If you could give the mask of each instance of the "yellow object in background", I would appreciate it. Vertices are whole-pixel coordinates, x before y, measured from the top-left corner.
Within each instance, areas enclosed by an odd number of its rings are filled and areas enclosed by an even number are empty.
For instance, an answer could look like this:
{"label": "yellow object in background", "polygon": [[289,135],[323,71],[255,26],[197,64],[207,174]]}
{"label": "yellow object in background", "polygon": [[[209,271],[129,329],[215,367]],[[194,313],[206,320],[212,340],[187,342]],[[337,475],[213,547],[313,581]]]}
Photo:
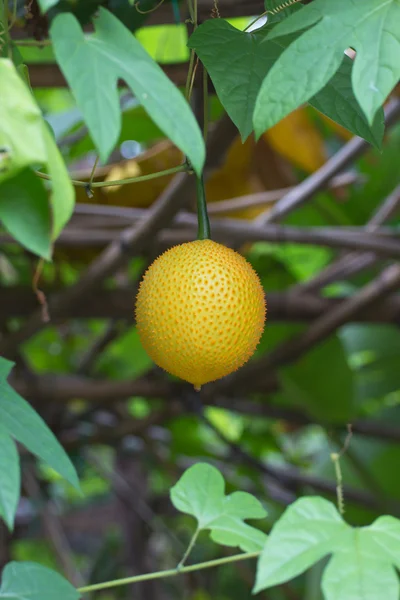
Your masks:
{"label": "yellow object in background", "polygon": [[302,169],[308,173],[312,173],[319,168],[325,163],[327,156],[324,141],[322,136],[311,119],[306,108],[302,107],[293,112],[269,130],[262,135],[269,142],[273,149],[295,166]]}

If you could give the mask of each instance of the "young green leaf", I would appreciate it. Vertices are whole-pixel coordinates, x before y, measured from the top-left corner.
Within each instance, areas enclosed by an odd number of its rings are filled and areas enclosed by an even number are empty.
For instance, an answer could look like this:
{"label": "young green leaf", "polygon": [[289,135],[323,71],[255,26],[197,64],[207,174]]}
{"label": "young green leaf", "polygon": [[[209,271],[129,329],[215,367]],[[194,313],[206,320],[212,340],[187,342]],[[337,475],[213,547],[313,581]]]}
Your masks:
{"label": "young green leaf", "polygon": [[0,477],[1,481],[0,490],[0,517],[2,517],[10,530],[12,530],[20,493],[20,473],[18,452],[14,442],[4,427],[0,424]]}
{"label": "young green leaf", "polygon": [[[189,40],[189,47],[194,48],[207,69],[220,99],[229,115],[240,131],[243,141],[247,138],[253,128],[253,114],[262,82],[286,49],[298,37],[298,33],[270,40],[267,36],[270,31],[274,31],[277,26],[273,28],[269,25],[253,33],[246,33],[238,30],[221,18],[207,21],[198,28]],[[337,75],[316,95],[310,94],[309,103],[330,118],[380,148],[383,136],[383,110],[379,111],[372,126],[369,125],[353,93],[351,81],[351,59],[342,55]],[[256,130],[260,135],[266,128]]]}
{"label": "young green leaf", "polygon": [[353,529],[352,535],[348,537],[347,542],[343,549],[337,551],[330,561],[324,572],[322,580],[322,589],[326,600],[376,600],[384,595],[385,600],[399,600],[399,580],[394,568],[378,554],[373,553],[373,548],[368,545],[361,535],[364,531]]}
{"label": "young green leaf", "polygon": [[51,259],[51,218],[47,192],[42,182],[31,170],[27,168],[0,184],[0,218],[6,230],[21,244],[34,253],[47,259]]}
{"label": "young green leaf", "polygon": [[[350,2],[346,0],[316,0],[277,25],[269,35],[267,41],[299,31],[303,32],[291,43],[271,69],[263,82],[256,103],[253,122],[258,135],[272,126],[304,102],[308,101],[326,85],[341,65],[344,51],[349,47],[355,48],[357,54],[352,74],[352,82],[354,93],[370,125],[372,125],[377,112],[400,77],[400,5],[398,0],[365,0],[361,2]],[[324,52],[319,51],[323,46]]]}
{"label": "young green leaf", "polygon": [[79,481],[75,470],[70,460],[64,450],[46,424],[34,410],[8,383],[6,379],[14,363],[0,357],[0,422],[7,432],[34,454],[50,465],[57,472],[79,490]]}
{"label": "young green leaf", "polygon": [[260,519],[266,517],[266,512],[259,501],[249,493],[243,492],[234,492],[226,497],[224,479],[216,468],[208,464],[200,463],[189,468],[171,490],[171,501],[177,509],[196,518],[198,523],[198,531],[206,529],[211,530],[211,537],[215,542],[229,546],[238,546],[244,551],[254,551],[261,550],[265,543],[266,535],[262,532],[245,523],[243,519]]}
{"label": "young green leaf", "polygon": [[78,600],[80,595],[76,589],[65,579],[55,571],[32,562],[10,562],[5,566],[2,576],[2,584],[0,590],[0,599],[5,600],[53,600],[58,597],[61,600]]}
{"label": "young green leaf", "polygon": [[[289,507],[273,528],[258,562],[255,589],[255,593],[293,578],[302,573],[316,562],[342,545],[352,530],[344,521],[333,504],[320,497],[306,497],[298,500]],[[343,596],[342,600],[346,600]]]}
{"label": "young green leaf", "polygon": [[202,135],[195,118],[188,104],[182,95],[129,31],[120,21],[104,8],[100,8],[98,17],[95,21],[96,32],[90,37],[85,36],[76,18],[70,13],[58,14],[53,22],[50,31],[57,60],[70,86],[94,140],[102,160],[106,160],[117,141],[121,125],[121,117],[116,84],[119,78],[124,79],[142,105],[154,121],[166,134],[188,157],[197,173],[201,173],[205,157],[205,149]]}

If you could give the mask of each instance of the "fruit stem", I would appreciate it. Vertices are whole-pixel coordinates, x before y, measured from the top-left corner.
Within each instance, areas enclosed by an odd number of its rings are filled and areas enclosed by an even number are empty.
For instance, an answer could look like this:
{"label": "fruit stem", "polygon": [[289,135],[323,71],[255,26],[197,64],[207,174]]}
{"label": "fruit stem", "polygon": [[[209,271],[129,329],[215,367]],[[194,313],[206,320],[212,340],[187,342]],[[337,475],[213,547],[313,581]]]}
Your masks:
{"label": "fruit stem", "polygon": [[197,203],[198,225],[198,230],[197,239],[199,240],[210,239],[210,226],[205,195],[204,182],[203,174],[202,176],[196,178],[197,194]]}

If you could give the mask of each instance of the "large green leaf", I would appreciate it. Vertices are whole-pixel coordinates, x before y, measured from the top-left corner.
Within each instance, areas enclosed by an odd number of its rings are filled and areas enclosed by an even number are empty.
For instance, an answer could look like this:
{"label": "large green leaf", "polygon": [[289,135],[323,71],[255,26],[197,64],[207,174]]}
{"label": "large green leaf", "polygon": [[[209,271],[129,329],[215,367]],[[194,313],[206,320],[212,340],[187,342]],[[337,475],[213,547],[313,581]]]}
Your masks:
{"label": "large green leaf", "polygon": [[50,465],[56,471],[77,489],[79,489],[79,481],[75,470],[68,456],[46,424],[30,405],[8,384],[7,379],[13,364],[0,356],[0,422],[7,432],[34,454]]}
{"label": "large green leaf", "polygon": [[70,14],[59,14],[54,20],[50,29],[56,57],[80,108],[102,159],[106,160],[118,139],[121,125],[121,117],[116,83],[119,78],[123,78],[154,121],[179,148],[187,155],[196,171],[200,173],[203,167],[205,155],[204,142],[195,118],[188,104],[182,95],[129,31],[108,11],[101,8],[95,22],[96,33],[89,37],[85,36],[77,20]]}
{"label": "large green leaf", "polygon": [[[123,112],[122,114],[121,131],[117,141],[117,147],[127,140],[132,140],[141,143],[148,143],[157,140],[163,139],[165,136],[149,117],[141,105]],[[70,154],[72,158],[81,156],[86,153],[95,149],[91,136],[87,135],[72,146]]]}
{"label": "large green leaf", "polygon": [[258,563],[256,581],[254,591],[258,592],[288,580],[302,573],[326,555],[341,545],[351,529],[343,520],[333,504],[322,498],[305,497],[298,500],[289,507],[273,528],[268,538]]}
{"label": "large green leaf", "polygon": [[344,56],[339,68],[324,88],[308,101],[315,108],[353,133],[365,139],[377,148],[381,148],[385,128],[384,121],[384,114],[382,108],[378,108],[376,115],[371,126],[368,122],[357,101],[352,87],[351,78],[353,64],[351,59],[346,56]]}
{"label": "large green leaf", "polygon": [[265,77],[257,99],[254,115],[254,124],[257,135],[272,126],[304,102],[308,101],[326,85],[342,64],[344,51],[350,46],[358,52],[352,73],[352,84],[355,95],[370,125],[373,121],[377,112],[400,77],[400,5],[398,0],[365,0],[361,2],[345,0],[316,0],[277,25],[269,35],[266,42],[299,31],[303,31],[287,48]]}
{"label": "large green leaf", "polygon": [[[257,97],[264,79],[280,58],[282,54],[298,36],[297,34],[270,40],[267,34],[275,30],[268,26],[253,33],[245,33],[238,30],[222,19],[205,21],[189,39],[189,46],[194,48],[207,69],[213,82],[219,98],[245,140],[253,129],[253,116]],[[383,138],[383,110],[379,112],[371,128],[370,127],[352,91],[351,78],[351,59],[343,56],[338,73],[319,93],[308,97],[310,104],[335,121],[375,145],[380,146]]]}
{"label": "large green leaf", "polygon": [[250,494],[245,492],[235,492],[226,497],[224,490],[225,486],[223,477],[216,468],[203,463],[199,463],[189,468],[171,490],[171,499],[175,507],[182,512],[192,515],[198,520],[198,531],[205,529],[211,530],[211,537],[215,542],[229,546],[238,546],[245,551],[257,551],[263,547],[267,536],[262,532],[246,524],[243,519],[260,519],[266,517],[266,512],[258,500]]}
{"label": "large green leaf", "polygon": [[303,356],[296,362],[280,370],[279,377],[282,385],[283,395],[286,401],[306,409],[313,415],[324,422],[346,422],[352,415],[355,384],[353,372],[349,366],[344,348],[339,338],[333,335]]}
{"label": "large green leaf", "polygon": [[58,597],[61,600],[78,600],[80,595],[76,589],[65,579],[59,574],[52,570],[32,562],[9,562],[3,570],[2,579],[2,584],[0,590],[0,599],[5,600],[53,600]]}
{"label": "large green leaf", "polygon": [[0,182],[14,176],[18,171],[31,165],[45,164],[47,160],[46,148],[41,134],[42,120],[42,115],[29,90],[20,77],[12,62],[7,59],[0,59],[0,87],[1,109],[0,144],[3,152],[0,158],[1,165],[0,176]]}
{"label": "large green leaf", "polygon": [[18,452],[14,442],[5,428],[0,423],[0,516],[4,519],[10,530],[13,528],[14,520],[20,493],[20,473]]}
{"label": "large green leaf", "polygon": [[47,192],[39,178],[30,170],[30,169],[26,169],[0,184],[0,220],[7,231],[20,243],[32,252],[47,259],[51,258],[51,218]]}
{"label": "large green leaf", "polygon": [[42,134],[47,153],[47,164],[48,172],[51,177],[51,192],[50,199],[52,211],[52,235],[53,239],[57,238],[59,234],[72,215],[75,199],[75,193],[70,180],[66,166],[59,150],[58,149],[53,136],[47,124],[42,120]]}
{"label": "large green leaf", "polygon": [[393,566],[400,566],[400,520],[386,516],[378,518],[370,527],[353,528],[344,522],[334,505],[324,499],[316,498],[302,498],[289,507],[273,528],[260,557],[258,565],[255,592],[258,592],[296,577],[328,554],[334,554],[323,574],[322,584],[325,600],[375,600],[382,597],[383,590],[385,599],[398,600],[399,594],[399,581]]}
{"label": "large green leaf", "polygon": [[[56,238],[72,214],[74,203],[74,191],[66,167],[53,138],[29,89],[20,76],[11,61],[7,59],[0,59],[0,88],[1,108],[0,145],[2,149],[0,156],[0,184],[10,180],[23,171],[22,179],[16,179],[8,187],[0,188],[1,197],[4,203],[5,225],[18,240],[30,250],[48,258],[50,241]],[[51,214],[51,229],[48,229],[49,216],[44,206],[44,196],[47,192],[43,182],[33,182],[32,176],[28,174],[28,167],[44,166],[52,177],[50,198]],[[21,215],[22,203],[26,210],[26,219]],[[15,201],[11,204],[8,200],[10,190]],[[17,195],[16,185],[24,186]]]}

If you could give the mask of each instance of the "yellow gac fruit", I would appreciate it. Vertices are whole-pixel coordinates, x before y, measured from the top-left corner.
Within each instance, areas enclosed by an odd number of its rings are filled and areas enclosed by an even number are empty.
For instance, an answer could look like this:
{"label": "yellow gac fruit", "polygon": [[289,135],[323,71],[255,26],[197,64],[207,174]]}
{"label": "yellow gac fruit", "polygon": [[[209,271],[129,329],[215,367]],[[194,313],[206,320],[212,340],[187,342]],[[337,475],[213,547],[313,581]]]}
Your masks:
{"label": "yellow gac fruit", "polygon": [[173,247],[157,258],[146,272],[140,285],[136,305],[136,318],[139,335],[144,348],[156,364],[168,372],[191,383],[198,389],[204,384],[228,375],[246,363],[254,352],[262,334],[266,315],[266,306],[264,293],[259,277],[245,258],[233,250],[211,240],[198,240]]}

